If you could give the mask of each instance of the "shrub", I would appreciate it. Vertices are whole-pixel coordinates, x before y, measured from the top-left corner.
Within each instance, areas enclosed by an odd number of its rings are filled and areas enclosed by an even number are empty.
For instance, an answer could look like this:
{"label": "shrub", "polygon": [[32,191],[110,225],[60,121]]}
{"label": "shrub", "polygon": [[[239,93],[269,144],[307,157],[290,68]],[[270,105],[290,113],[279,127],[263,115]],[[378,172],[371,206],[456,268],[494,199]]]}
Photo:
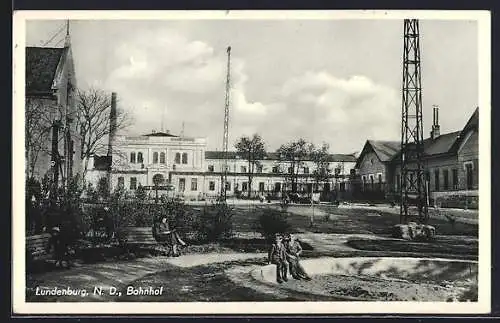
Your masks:
{"label": "shrub", "polygon": [[291,227],[287,220],[287,213],[285,212],[268,208],[264,210],[262,214],[258,217],[257,230],[266,240],[271,241],[274,239],[274,235],[278,233],[286,233],[290,231]]}
{"label": "shrub", "polygon": [[203,211],[194,225],[199,240],[207,242],[214,242],[222,239],[232,237],[232,223],[233,209],[224,202],[219,202],[209,207],[204,207]]}

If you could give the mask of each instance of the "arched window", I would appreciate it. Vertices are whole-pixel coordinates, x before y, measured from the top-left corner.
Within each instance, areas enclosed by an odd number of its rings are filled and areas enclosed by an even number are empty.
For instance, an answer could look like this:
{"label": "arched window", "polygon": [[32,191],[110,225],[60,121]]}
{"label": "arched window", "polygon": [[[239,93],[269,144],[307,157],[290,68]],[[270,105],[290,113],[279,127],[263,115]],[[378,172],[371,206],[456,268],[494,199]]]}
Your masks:
{"label": "arched window", "polygon": [[187,153],[183,153],[182,156],[182,164],[187,164],[188,162],[188,157]]}
{"label": "arched window", "polygon": [[180,153],[176,153],[175,156],[175,162],[176,164],[180,164],[181,160],[181,156]]}
{"label": "arched window", "polygon": [[158,163],[158,152],[154,152],[153,155],[153,162],[154,164]]}
{"label": "arched window", "polygon": [[160,162],[161,164],[165,164],[165,154],[166,153],[162,152],[160,154]]}
{"label": "arched window", "polygon": [[143,163],[143,157],[142,152],[138,152],[137,157],[137,162],[139,163]]}
{"label": "arched window", "polygon": [[155,174],[153,177],[153,184],[156,186],[158,186],[164,183],[164,178],[162,174]]}
{"label": "arched window", "polygon": [[136,163],[136,156],[135,152],[131,152],[133,153],[130,153],[130,163]]}

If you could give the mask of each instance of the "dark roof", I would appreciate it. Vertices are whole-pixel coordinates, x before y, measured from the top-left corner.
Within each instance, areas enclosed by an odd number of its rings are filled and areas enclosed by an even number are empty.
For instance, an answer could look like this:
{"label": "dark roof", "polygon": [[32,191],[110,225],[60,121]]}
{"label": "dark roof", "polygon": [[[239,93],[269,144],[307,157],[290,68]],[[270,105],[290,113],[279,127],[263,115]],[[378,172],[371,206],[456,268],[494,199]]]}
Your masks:
{"label": "dark roof", "polygon": [[153,132],[149,134],[145,134],[144,136],[153,137],[178,137],[180,136],[170,134],[169,132]]}
{"label": "dark roof", "polygon": [[110,170],[112,162],[112,157],[110,156],[94,156],[94,169],[97,170],[103,170],[105,171]]}
{"label": "dark roof", "polygon": [[401,143],[397,141],[384,141],[368,140],[369,145],[370,144],[378,158],[383,162],[389,161],[395,154],[397,154],[401,147]]}
{"label": "dark roof", "polygon": [[59,64],[61,57],[64,52],[65,48],[26,47],[26,76],[25,85],[27,94],[34,93],[50,93],[57,68]]}
{"label": "dark roof", "polygon": [[[355,162],[357,158],[353,155],[341,154],[331,154],[329,157],[329,162],[338,162],[342,161],[347,162]],[[222,151],[205,151],[205,159],[223,159],[224,155]],[[275,152],[269,152],[265,154],[264,160],[279,160],[279,155]],[[228,159],[237,159],[238,154],[234,151],[228,151]],[[245,158],[240,158],[243,159]]]}
{"label": "dark roof", "polygon": [[434,139],[428,138],[424,140],[424,154],[429,156],[441,154],[449,152],[455,142],[459,136],[460,130],[455,132],[449,133],[441,135]]}

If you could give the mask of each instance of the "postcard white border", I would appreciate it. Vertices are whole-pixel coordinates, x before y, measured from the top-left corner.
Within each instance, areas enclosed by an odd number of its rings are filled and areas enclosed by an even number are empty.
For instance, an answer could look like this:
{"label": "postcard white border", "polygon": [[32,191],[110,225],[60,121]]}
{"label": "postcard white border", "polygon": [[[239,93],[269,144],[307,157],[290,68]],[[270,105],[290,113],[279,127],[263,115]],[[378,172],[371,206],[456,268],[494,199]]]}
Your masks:
{"label": "postcard white border", "polygon": [[[490,180],[491,172],[490,158],[491,146],[491,132],[490,125],[491,115],[491,30],[490,11],[438,11],[358,10],[334,11],[323,10],[321,11],[20,11],[14,12],[13,23],[13,97],[13,126],[12,225],[13,239],[12,256],[12,273],[13,313],[20,314],[314,314],[358,314],[362,313],[425,314],[474,314],[489,313],[491,309],[491,236],[490,232],[491,214],[490,204],[491,198]],[[479,134],[480,163],[479,178],[480,204],[479,224],[479,301],[467,303],[425,302],[293,302],[293,306],[286,302],[237,302],[133,303],[100,302],[82,303],[27,303],[25,299],[25,266],[24,247],[25,243],[24,166],[24,129],[25,21],[32,19],[138,20],[153,19],[216,19],[221,20],[244,19],[262,20],[311,19],[394,19],[401,20],[405,18],[417,18],[423,20],[472,20],[478,22],[479,98],[480,121]]]}

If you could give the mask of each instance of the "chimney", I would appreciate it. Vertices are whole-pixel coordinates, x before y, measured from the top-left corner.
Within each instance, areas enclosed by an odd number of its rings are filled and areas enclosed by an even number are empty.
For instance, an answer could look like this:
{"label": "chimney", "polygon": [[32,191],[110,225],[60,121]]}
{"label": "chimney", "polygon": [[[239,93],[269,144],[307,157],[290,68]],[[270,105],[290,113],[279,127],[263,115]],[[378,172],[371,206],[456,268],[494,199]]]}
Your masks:
{"label": "chimney", "polygon": [[435,139],[440,136],[439,114],[439,107],[436,105],[434,105],[433,108],[433,121],[431,133],[431,139]]}
{"label": "chimney", "polygon": [[108,151],[107,156],[112,156],[113,151],[113,147],[116,133],[117,112],[117,108],[116,104],[117,100],[116,95],[117,97],[116,92],[112,92],[111,96],[111,100],[110,121],[110,128],[108,142]]}

